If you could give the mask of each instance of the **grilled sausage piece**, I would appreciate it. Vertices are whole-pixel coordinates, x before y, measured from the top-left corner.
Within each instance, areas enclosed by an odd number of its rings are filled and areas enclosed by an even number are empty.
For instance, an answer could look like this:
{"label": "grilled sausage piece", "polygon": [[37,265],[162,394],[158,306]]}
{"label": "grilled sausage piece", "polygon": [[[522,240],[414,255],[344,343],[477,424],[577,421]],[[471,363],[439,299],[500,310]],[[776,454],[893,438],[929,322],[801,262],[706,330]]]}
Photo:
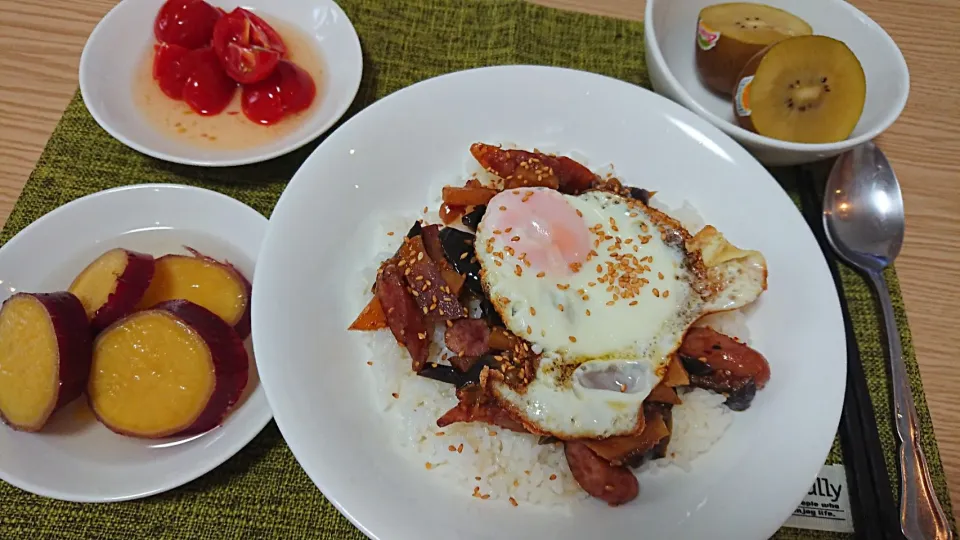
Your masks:
{"label": "grilled sausage piece", "polygon": [[636,477],[628,468],[621,466],[614,466],[596,454],[585,443],[574,441],[567,441],[564,445],[568,464],[575,479],[582,488],[592,496],[603,500],[613,507],[624,504],[636,498],[639,492],[639,484]]}

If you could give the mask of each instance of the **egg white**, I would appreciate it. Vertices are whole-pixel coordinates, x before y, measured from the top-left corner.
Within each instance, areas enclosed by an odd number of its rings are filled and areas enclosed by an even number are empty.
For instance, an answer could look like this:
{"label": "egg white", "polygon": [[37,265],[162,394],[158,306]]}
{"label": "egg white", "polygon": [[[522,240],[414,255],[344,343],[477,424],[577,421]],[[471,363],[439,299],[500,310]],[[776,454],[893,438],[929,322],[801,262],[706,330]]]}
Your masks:
{"label": "egg white", "polygon": [[[482,268],[483,285],[508,329],[540,348],[542,352],[535,378],[519,390],[493,379],[490,385],[496,398],[534,430],[566,439],[604,437],[633,434],[643,427],[642,402],[665,375],[666,367],[690,325],[707,313],[740,307],[754,301],[766,287],[766,265],[760,253],[738,250],[709,225],[694,238],[676,221],[635,201],[608,192],[595,191],[563,198],[577,211],[595,246],[590,258],[576,271],[542,275],[502,248],[509,242],[502,233],[497,212],[489,210],[477,229],[476,252]],[[491,201],[487,208],[498,208],[502,201],[516,207],[516,195],[505,191]],[[646,281],[637,288],[636,279]]]}

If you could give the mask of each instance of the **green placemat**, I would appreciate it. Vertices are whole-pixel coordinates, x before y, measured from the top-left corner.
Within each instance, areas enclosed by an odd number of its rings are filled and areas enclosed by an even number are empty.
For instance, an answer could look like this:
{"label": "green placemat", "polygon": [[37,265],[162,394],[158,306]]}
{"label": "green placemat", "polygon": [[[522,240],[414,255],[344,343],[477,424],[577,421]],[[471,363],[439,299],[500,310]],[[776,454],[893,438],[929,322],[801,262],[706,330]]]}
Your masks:
{"label": "green placemat", "polygon": [[[361,38],[366,66],[360,91],[348,117],[377,99],[420,80],[451,71],[493,64],[541,64],[563,66],[601,73],[648,87],[643,51],[642,24],[539,7],[517,0],[340,0]],[[333,538],[362,538],[361,534],[327,502],[298,465],[272,422],[248,447],[213,472],[177,490],[142,501],[104,505],[71,504],[40,498],[0,482],[0,537],[7,538]],[[228,169],[201,169],[165,163],[134,152],[106,134],[88,114],[78,92],[63,115],[0,236],[1,243],[44,214],[73,199],[118,185],[155,182],[190,184],[216,190],[247,203],[268,216],[285,185],[319,140],[299,151],[267,163]],[[896,478],[890,399],[877,313],[867,285],[854,273],[844,270],[843,278],[892,479]],[[938,494],[952,520],[953,515],[940,458],[922,388],[896,275],[891,269],[888,276],[916,400],[924,446]],[[784,527],[777,538],[838,538],[842,536]],[[836,442],[827,463],[841,461]]]}

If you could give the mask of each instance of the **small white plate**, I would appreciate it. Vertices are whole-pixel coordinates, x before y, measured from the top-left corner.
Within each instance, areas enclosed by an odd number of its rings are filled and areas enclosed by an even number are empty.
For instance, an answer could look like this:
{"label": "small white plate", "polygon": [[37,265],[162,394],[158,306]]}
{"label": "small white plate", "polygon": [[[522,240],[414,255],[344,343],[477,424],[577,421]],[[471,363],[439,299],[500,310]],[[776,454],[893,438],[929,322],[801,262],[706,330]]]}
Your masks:
{"label": "small white plate", "polygon": [[[327,497],[369,537],[386,540],[545,538],[557,540],[592,538],[769,538],[792,513],[821,468],[836,433],[844,392],[846,348],[836,289],[815,238],[795,206],[767,171],[730,137],[686,109],[642,88],[595,74],[547,67],[503,66],[459,72],[424,81],[393,94],[362,111],[323,142],[292,179],[271,216],[255,280],[252,323],[262,379],[278,425],[296,458]],[[640,474],[640,496],[625,507],[611,508],[596,499],[575,501],[569,512],[470,497],[472,486],[449,481],[442,469],[425,470],[424,463],[445,458],[408,455],[399,442],[406,433],[385,404],[395,400],[378,389],[363,335],[345,330],[362,307],[378,262],[376,244],[386,236],[379,226],[392,216],[417,216],[429,201],[434,212],[442,185],[463,180],[472,169],[469,146],[476,141],[513,144],[584,157],[596,171],[611,163],[624,183],[657,191],[657,199],[676,209],[685,199],[737,246],[762,251],[769,265],[769,288],[749,311],[750,343],[768,358],[773,376],[747,411],[735,414],[733,424],[713,448],[692,462],[690,473],[672,467]]]}
{"label": "small white plate", "polygon": [[149,122],[141,110],[134,95],[135,76],[155,42],[153,30],[154,20],[165,0],[124,0],[112,9],[99,23],[89,37],[80,59],[79,78],[83,99],[92,116],[111,135],[135,150],[163,160],[190,165],[217,167],[257,163],[288,153],[313,140],[331,127],[346,111],[356,95],[361,79],[363,64],[359,39],[352,24],[341,8],[331,0],[209,0],[210,4],[228,11],[241,5],[271,20],[298,28],[319,51],[324,69],[321,79],[316,81],[318,104],[296,129],[260,146],[244,149],[207,149],[188,144],[162,132]]}
{"label": "small white plate", "polygon": [[[52,292],[66,289],[81,270],[102,252],[118,246],[157,255],[183,251],[184,244],[212,257],[231,262],[252,281],[254,266],[268,221],[255,210],[227,196],[199,188],[161,184],[124,187],[101,192],[70,202],[37,220],[0,248],[0,303],[16,292]],[[0,479],[28,491],[43,496],[78,502],[109,502],[142,498],[181,486],[199,477],[226,461],[256,436],[272,417],[252,356],[250,382],[236,408],[228,416],[222,426],[198,436],[149,441],[117,435],[98,423],[86,407],[84,396],[57,413],[42,433],[22,433],[0,424]]]}

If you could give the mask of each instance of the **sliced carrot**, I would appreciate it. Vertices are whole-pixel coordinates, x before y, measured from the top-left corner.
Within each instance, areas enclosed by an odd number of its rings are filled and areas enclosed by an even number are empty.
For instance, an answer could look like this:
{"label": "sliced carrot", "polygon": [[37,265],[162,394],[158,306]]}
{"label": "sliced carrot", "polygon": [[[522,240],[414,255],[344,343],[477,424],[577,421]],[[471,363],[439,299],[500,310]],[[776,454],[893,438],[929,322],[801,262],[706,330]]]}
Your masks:
{"label": "sliced carrot", "polygon": [[387,327],[387,321],[381,304],[376,296],[374,296],[350,326],[348,330],[362,331],[379,330]]}
{"label": "sliced carrot", "polygon": [[512,350],[521,343],[520,342],[519,338],[505,329],[500,327],[494,327],[491,332],[488,342],[488,346],[492,349],[499,350]]}
{"label": "sliced carrot", "polygon": [[442,191],[442,197],[445,204],[451,206],[459,206],[463,207],[487,204],[498,192],[496,189],[483,187],[463,187],[445,186]]}

